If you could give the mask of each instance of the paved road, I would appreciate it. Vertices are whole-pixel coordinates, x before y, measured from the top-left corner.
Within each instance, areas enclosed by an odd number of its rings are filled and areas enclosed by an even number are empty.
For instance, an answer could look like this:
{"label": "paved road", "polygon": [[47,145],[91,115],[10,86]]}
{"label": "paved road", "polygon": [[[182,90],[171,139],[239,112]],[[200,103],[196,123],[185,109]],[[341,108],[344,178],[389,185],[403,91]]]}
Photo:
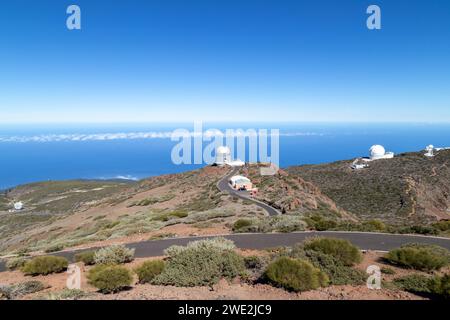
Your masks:
{"label": "paved road", "polygon": [[237,173],[239,169],[235,167],[231,172],[221,179],[217,184],[218,189],[223,192],[226,192],[233,196],[235,196],[244,200],[250,201],[264,210],[271,216],[281,215],[280,211],[261,201],[257,200],[253,198],[245,191],[238,191],[232,188],[229,183],[229,179]]}
{"label": "paved road", "polygon": [[[374,233],[348,232],[302,232],[290,233],[268,234],[236,234],[223,236],[226,238],[234,241],[238,248],[247,249],[262,249],[283,246],[290,246],[303,241],[307,238],[315,236],[322,236],[346,239],[364,250],[369,250],[388,251],[404,244],[413,242],[417,243],[438,245],[450,250],[450,239],[444,238],[420,236],[408,235],[401,235]],[[173,245],[185,245],[191,241],[216,237],[212,236],[210,237],[200,237],[178,238],[142,242],[129,244],[128,247],[136,249],[135,256],[140,258],[163,255],[163,250]],[[63,256],[72,261],[75,253],[80,251],[65,252],[57,253],[55,255]],[[5,270],[4,263],[0,262],[0,272]]]}

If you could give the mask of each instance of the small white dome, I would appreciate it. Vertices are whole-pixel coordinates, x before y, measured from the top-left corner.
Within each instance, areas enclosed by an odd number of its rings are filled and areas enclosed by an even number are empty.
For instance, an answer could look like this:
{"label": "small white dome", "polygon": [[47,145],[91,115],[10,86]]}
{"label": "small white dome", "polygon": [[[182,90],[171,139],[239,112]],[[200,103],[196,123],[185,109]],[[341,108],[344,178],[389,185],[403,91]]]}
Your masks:
{"label": "small white dome", "polygon": [[23,203],[21,202],[18,202],[14,203],[14,209],[17,210],[22,210],[23,208]]}
{"label": "small white dome", "polygon": [[384,147],[380,145],[374,145],[369,149],[371,158],[379,158],[385,156],[386,152]]}
{"label": "small white dome", "polygon": [[219,146],[216,150],[216,162],[215,160],[216,165],[224,165],[230,162],[231,160],[231,151],[229,147],[223,146]]}
{"label": "small white dome", "polygon": [[231,152],[230,148],[225,146],[221,146],[217,148],[216,151],[217,154],[230,154]]}

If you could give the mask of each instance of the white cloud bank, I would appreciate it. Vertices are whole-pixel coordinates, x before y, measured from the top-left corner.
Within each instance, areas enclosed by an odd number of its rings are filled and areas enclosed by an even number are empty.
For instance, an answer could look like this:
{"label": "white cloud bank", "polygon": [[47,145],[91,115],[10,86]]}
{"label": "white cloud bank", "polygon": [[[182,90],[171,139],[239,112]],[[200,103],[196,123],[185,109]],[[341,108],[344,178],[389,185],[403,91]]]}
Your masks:
{"label": "white cloud bank", "polygon": [[[118,133],[107,133],[85,134],[52,134],[28,136],[0,136],[0,143],[18,143],[37,142],[41,143],[50,142],[62,142],[105,141],[121,140],[156,139],[171,139],[173,132],[171,131],[164,132],[140,132]],[[305,132],[298,132],[294,133],[283,133],[279,136],[323,136],[323,133]],[[213,135],[220,132],[206,132],[205,135]],[[190,133],[189,136],[195,136],[195,133]],[[248,135],[244,130],[244,135]],[[268,130],[268,134],[270,135],[270,130]]]}

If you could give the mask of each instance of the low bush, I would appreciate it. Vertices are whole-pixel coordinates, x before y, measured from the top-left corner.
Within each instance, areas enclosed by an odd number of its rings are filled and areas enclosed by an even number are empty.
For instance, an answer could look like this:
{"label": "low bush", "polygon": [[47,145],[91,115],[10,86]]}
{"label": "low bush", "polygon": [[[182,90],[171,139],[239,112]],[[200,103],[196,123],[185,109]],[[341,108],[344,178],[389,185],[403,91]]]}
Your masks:
{"label": "low bush", "polygon": [[94,265],[95,263],[95,251],[88,251],[84,252],[78,253],[75,255],[75,261],[78,262],[82,262],[86,265]]}
{"label": "low bush", "polygon": [[394,279],[393,282],[397,287],[405,291],[416,293],[427,294],[431,293],[432,278],[428,276],[418,274],[409,275],[404,277]]}
{"label": "low bush", "polygon": [[269,264],[264,274],[266,280],[273,285],[284,288],[288,290],[297,292],[311,290],[328,285],[328,279],[327,275],[307,261],[298,259],[294,259],[286,257],[282,257]]}
{"label": "low bush", "polygon": [[23,267],[27,261],[28,260],[22,257],[15,257],[17,258],[12,258],[6,261],[6,268],[11,271],[17,270]]}
{"label": "low bush", "polygon": [[67,288],[60,291],[47,293],[49,294],[41,298],[44,300],[78,300],[85,297],[89,296],[89,293],[76,289],[67,289]]}
{"label": "low bush", "polygon": [[252,225],[252,221],[248,219],[238,219],[233,225],[232,229],[234,232],[238,232],[245,228],[249,227]]}
{"label": "low bush", "polygon": [[382,267],[380,271],[381,271],[382,274],[391,275],[392,275],[396,274],[395,270],[391,268],[387,267]]}
{"label": "low bush", "polygon": [[45,249],[45,253],[51,253],[61,251],[65,248],[64,247],[62,244],[56,244],[58,245],[54,245],[49,247]]}
{"label": "low bush", "polygon": [[340,260],[333,256],[319,251],[307,250],[305,253],[305,258],[313,264],[317,268],[318,268],[328,275],[331,285],[359,285],[364,283],[367,278],[367,274],[360,270],[354,269],[352,267],[344,265]]}
{"label": "low bush", "polygon": [[249,269],[259,269],[263,267],[267,264],[267,258],[258,256],[249,256],[244,258],[244,263],[246,268]]}
{"label": "low bush", "polygon": [[317,215],[313,215],[313,216],[306,218],[305,220],[310,228],[319,231],[324,231],[332,229],[336,227],[337,226],[337,222],[333,220],[324,218],[321,216]]}
{"label": "low bush", "polygon": [[246,232],[258,233],[277,232],[288,232],[301,231],[305,230],[305,222],[300,219],[300,217],[291,215],[280,215],[282,216],[266,217],[258,219],[240,219],[236,221],[232,231],[241,233]]}
{"label": "low bush", "polygon": [[447,274],[441,277],[435,277],[431,285],[431,290],[433,294],[441,298],[448,299],[450,299],[450,274]]}
{"label": "low bush", "polygon": [[450,220],[443,220],[433,224],[433,227],[436,229],[440,231],[446,231],[450,230]]}
{"label": "low bush", "polygon": [[413,234],[432,235],[436,235],[438,234],[438,230],[431,226],[413,225],[415,226],[409,226],[396,228],[395,227],[393,231],[401,234]]}
{"label": "low bush", "polygon": [[387,227],[382,221],[378,220],[370,220],[363,223],[363,227],[365,230],[366,231],[384,231],[388,228]]}
{"label": "low bush", "polygon": [[139,283],[150,283],[157,275],[161,274],[164,269],[165,265],[165,264],[163,260],[155,260],[151,261],[147,261],[143,263],[138,267],[135,269],[135,273],[137,274],[139,279]]}
{"label": "low bush", "polygon": [[128,287],[132,284],[133,279],[130,271],[124,267],[115,265],[99,265],[92,268],[89,272],[87,277],[90,284],[97,288],[100,292],[105,293],[114,293],[122,290]]}
{"label": "low bush", "polygon": [[347,266],[351,266],[362,261],[362,256],[360,250],[355,246],[348,241],[343,239],[327,238],[315,238],[309,240],[305,242],[304,246],[305,250],[309,250],[318,251],[323,253],[328,254],[334,257]]}
{"label": "low bush", "polygon": [[385,257],[386,260],[391,263],[399,266],[418,270],[427,271],[438,270],[450,263],[450,254],[448,250],[439,246],[416,244],[409,244],[390,251]]}
{"label": "low bush", "polygon": [[450,299],[450,273],[442,276],[437,275],[433,276],[428,276],[417,274],[411,275],[395,279],[393,282],[396,287],[402,290],[414,293],[416,294],[425,295],[432,298]]}
{"label": "low bush", "polygon": [[52,256],[39,256],[41,257],[36,257],[26,262],[21,269],[22,272],[27,275],[46,275],[54,273],[58,273],[62,272],[66,270],[69,264],[67,259],[62,257]]}
{"label": "low bush", "polygon": [[15,299],[22,296],[40,291],[46,289],[45,285],[39,281],[28,281],[26,282],[20,283],[16,285],[6,286],[0,286],[0,297],[4,296],[3,297],[9,300],[11,299]]}
{"label": "low bush", "polygon": [[189,243],[186,247],[174,246],[168,248],[165,252],[169,257],[163,272],[154,278],[152,282],[155,284],[180,286],[185,287],[212,285],[216,283],[222,278],[231,279],[245,273],[244,259],[233,251],[234,245],[231,241],[220,238],[215,239],[197,241]]}
{"label": "low bush", "polygon": [[134,260],[134,249],[130,249],[123,245],[115,245],[103,248],[95,252],[94,256],[94,260],[95,264],[121,264],[130,262]]}

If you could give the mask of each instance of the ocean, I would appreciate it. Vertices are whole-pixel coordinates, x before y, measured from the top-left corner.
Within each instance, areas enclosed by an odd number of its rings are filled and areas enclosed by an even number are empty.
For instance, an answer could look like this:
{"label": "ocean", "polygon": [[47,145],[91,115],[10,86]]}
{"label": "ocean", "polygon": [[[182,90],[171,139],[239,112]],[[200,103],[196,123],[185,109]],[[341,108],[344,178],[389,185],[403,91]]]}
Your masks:
{"label": "ocean", "polygon": [[[170,135],[174,129],[184,128],[191,131],[194,124],[122,124],[14,125],[1,125],[0,130],[0,190],[31,182],[54,180],[79,179],[140,179],[161,174],[176,173],[200,168],[206,164],[174,164],[171,159],[171,151],[178,142],[170,140]],[[325,123],[208,123],[203,125],[203,129],[213,128],[224,131],[226,129],[279,129],[280,167],[295,165],[323,163],[369,155],[368,150],[373,144],[381,144],[389,151],[397,153],[422,150],[430,144],[440,147],[450,146],[450,124],[409,124],[388,123],[384,124],[342,123],[337,124]]]}

